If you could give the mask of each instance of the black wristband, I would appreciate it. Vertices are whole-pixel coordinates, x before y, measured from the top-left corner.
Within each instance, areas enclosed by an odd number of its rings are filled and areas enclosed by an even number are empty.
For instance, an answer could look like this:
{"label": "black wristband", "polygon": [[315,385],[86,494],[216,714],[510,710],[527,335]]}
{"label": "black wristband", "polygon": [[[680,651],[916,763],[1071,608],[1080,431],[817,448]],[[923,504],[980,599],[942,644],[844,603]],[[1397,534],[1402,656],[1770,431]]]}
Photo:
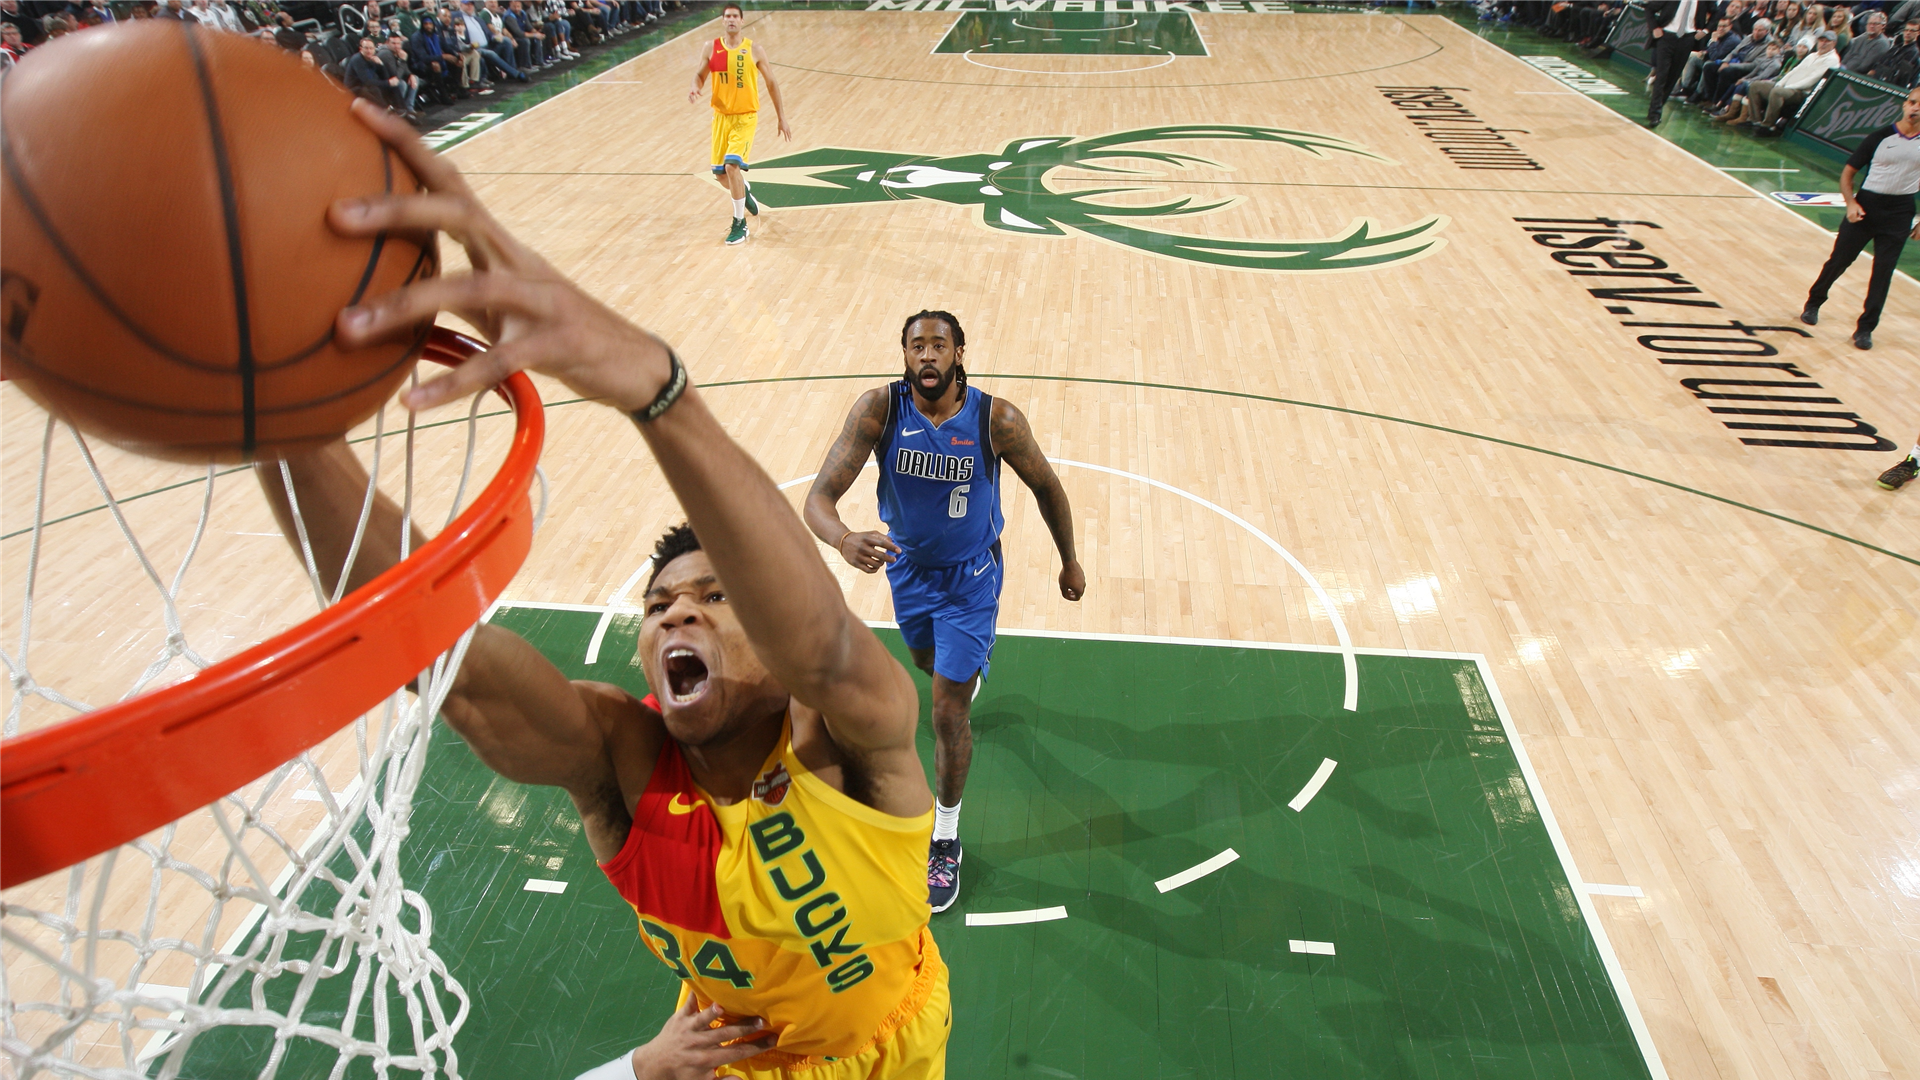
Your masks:
{"label": "black wristband", "polygon": [[674,351],[669,347],[670,372],[668,381],[653,401],[643,409],[634,411],[630,415],[637,423],[648,423],[658,418],[682,396],[688,384],[688,378],[684,367]]}

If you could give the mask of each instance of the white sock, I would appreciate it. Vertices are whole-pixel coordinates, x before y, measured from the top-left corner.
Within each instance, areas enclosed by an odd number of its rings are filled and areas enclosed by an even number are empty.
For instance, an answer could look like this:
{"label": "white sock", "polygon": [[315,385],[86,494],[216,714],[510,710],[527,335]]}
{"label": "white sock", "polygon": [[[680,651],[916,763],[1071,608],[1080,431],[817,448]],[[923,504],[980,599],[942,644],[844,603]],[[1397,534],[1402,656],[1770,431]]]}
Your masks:
{"label": "white sock", "polygon": [[634,1080],[635,1074],[631,1060],[633,1052],[629,1052],[615,1059],[579,1075],[575,1080]]}
{"label": "white sock", "polygon": [[941,805],[936,798],[935,821],[932,839],[936,841],[957,839],[958,822],[960,811],[960,804],[949,807]]}
{"label": "white sock", "polygon": [[745,200],[743,196],[742,198],[732,200],[733,211],[733,215],[736,220],[744,219],[746,213],[745,206]]}
{"label": "white sock", "polygon": [[1910,457],[1917,461],[1920,461],[1920,444],[1916,444],[1913,450],[1910,454]]}

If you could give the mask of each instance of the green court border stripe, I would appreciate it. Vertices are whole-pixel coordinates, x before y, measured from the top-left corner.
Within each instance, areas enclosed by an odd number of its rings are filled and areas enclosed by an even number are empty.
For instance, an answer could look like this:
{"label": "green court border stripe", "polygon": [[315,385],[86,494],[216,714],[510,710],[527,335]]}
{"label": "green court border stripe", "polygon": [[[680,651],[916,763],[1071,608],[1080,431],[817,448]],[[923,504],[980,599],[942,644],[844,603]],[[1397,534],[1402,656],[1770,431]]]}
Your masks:
{"label": "green court border stripe", "polygon": [[[1438,424],[1342,406],[1239,391],[1132,380],[1036,374],[1002,374],[975,372],[972,377],[1104,385],[1209,395],[1319,410],[1410,426],[1532,452],[1608,471],[1707,499],[1805,529],[1920,567],[1920,559],[1814,524],[1665,479],[1559,451]],[[809,381],[884,380],[894,377],[894,373],[870,374],[868,373],[770,377],[699,384],[709,389]],[[152,495],[204,482],[196,478],[120,499],[122,504]],[[416,425],[416,431],[469,422],[467,416]],[[105,504],[45,522],[49,526],[107,509]],[[546,409],[588,402],[595,399],[571,398],[544,404]],[[473,420],[510,415],[510,409],[479,413]],[[0,535],[0,542],[32,532],[30,528]],[[216,475],[229,475],[249,467],[239,466]],[[349,441],[355,443],[372,441],[371,435]]]}

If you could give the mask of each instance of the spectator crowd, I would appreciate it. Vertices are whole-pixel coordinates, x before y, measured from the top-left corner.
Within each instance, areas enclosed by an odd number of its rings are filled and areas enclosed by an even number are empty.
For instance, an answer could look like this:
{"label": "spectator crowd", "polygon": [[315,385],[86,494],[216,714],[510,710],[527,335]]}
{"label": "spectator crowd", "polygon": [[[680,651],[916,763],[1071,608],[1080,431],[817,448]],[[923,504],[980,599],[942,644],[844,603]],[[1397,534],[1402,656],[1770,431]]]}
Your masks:
{"label": "spectator crowd", "polygon": [[[1843,69],[1905,90],[1920,85],[1920,0],[1861,0],[1855,3],[1826,5],[1795,0],[1702,0],[1695,24],[1702,28],[1685,46],[1687,54],[1672,98],[1702,110],[1718,122],[1764,137],[1781,134],[1807,97],[1830,70]],[[1610,33],[1618,19],[1635,17],[1620,0],[1484,0],[1479,6],[1481,20],[1531,28],[1540,35],[1573,43],[1592,57],[1606,56]]]}
{"label": "spectator crowd", "polygon": [[494,93],[501,83],[530,83],[540,72],[579,60],[587,50],[665,17],[666,3],[617,0],[356,0],[348,3],[289,0],[90,0],[84,1],[0,0],[0,74],[35,48],[56,37],[128,20],[165,19],[188,21],[216,31],[255,36],[299,55],[346,89],[417,121],[424,109]]}

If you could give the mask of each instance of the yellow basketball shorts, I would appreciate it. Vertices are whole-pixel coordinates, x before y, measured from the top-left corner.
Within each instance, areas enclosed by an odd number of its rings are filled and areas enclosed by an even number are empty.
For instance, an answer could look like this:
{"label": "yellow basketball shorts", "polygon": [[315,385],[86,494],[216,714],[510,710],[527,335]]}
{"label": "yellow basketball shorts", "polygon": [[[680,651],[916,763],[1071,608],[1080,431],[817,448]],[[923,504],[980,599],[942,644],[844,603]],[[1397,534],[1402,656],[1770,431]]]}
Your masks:
{"label": "yellow basketball shorts", "polygon": [[746,169],[757,125],[757,112],[728,115],[716,112],[713,117],[711,162],[713,171],[717,174],[724,173],[726,165],[730,163]]}
{"label": "yellow basketball shorts", "polygon": [[757,1067],[755,1057],[719,1067],[715,1076],[751,1080],[945,1080],[945,1055],[951,1028],[951,1004],[947,973],[943,969],[929,996],[917,1014],[888,1039],[855,1056],[801,1068]]}

